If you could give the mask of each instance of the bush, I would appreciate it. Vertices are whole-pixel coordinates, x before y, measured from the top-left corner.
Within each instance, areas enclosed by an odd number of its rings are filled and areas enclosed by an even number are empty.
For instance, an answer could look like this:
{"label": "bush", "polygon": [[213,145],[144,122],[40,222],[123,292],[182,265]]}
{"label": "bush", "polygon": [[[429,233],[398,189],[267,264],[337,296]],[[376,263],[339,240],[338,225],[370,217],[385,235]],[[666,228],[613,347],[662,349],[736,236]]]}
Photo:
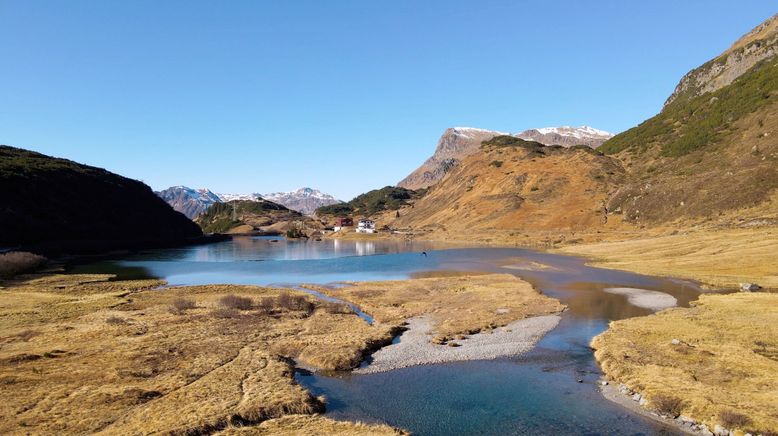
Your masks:
{"label": "bush", "polygon": [[503,164],[503,162],[498,160],[492,160],[494,161],[490,162],[490,165],[496,167],[496,168],[500,168]]}
{"label": "bush", "polygon": [[171,307],[171,312],[175,313],[180,314],[187,310],[196,308],[196,304],[194,300],[183,298],[177,298],[172,302]]}
{"label": "bush", "polygon": [[657,412],[663,415],[670,416],[674,418],[680,415],[683,407],[683,401],[677,397],[661,394],[657,394],[651,398],[651,402]]}
{"label": "bush", "polygon": [[108,324],[113,325],[122,325],[127,324],[126,320],[120,317],[114,316],[110,316],[112,317],[107,318],[105,322]]}
{"label": "bush", "polygon": [[330,302],[325,302],[320,304],[320,307],[328,313],[333,314],[352,314],[354,313],[352,309],[349,305],[344,303]]}
{"label": "bush", "polygon": [[45,257],[27,252],[11,252],[9,253],[0,254],[0,278],[9,278],[19,274],[31,272],[41,267],[46,264],[47,260]]}
{"label": "bush", "polygon": [[291,228],[286,231],[286,237],[294,239],[299,238],[307,237],[307,236],[301,229],[297,228]]}
{"label": "bush", "polygon": [[721,424],[725,427],[730,429],[737,428],[742,428],[748,425],[751,421],[749,417],[743,414],[730,410],[724,410],[719,413],[719,417]]}
{"label": "bush", "polygon": [[293,311],[302,311],[308,314],[312,313],[315,306],[302,295],[291,295],[285,292],[280,294],[277,301],[278,307]]}
{"label": "bush", "polygon": [[242,297],[231,294],[231,295],[222,296],[219,300],[220,305],[224,307],[229,309],[248,310],[252,308],[253,302],[251,298],[246,297]]}
{"label": "bush", "polygon": [[224,307],[220,307],[212,310],[211,313],[212,315],[218,318],[223,318],[227,319],[232,318],[240,318],[240,312],[234,308]]}

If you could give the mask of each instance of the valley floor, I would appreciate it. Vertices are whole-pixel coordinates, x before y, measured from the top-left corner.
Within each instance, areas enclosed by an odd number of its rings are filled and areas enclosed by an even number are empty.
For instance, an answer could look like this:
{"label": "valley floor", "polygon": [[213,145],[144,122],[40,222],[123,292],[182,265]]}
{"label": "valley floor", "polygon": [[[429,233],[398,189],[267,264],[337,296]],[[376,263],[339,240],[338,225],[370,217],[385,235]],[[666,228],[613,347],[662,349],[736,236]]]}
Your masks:
{"label": "valley floor", "polygon": [[685,231],[673,235],[641,237],[617,242],[599,242],[565,246],[556,251],[563,253],[584,256],[592,259],[591,265],[607,268],[620,269],[643,274],[694,279],[712,288],[737,288],[742,283],[756,283],[766,288],[778,289],[778,227],[753,227],[749,228],[719,229],[709,228]]}
{"label": "valley floor", "polygon": [[[159,280],[110,281],[109,275],[46,275],[25,277],[0,287],[0,382],[5,396],[0,406],[0,434],[55,433],[112,433],[135,434],[162,433],[289,434],[397,434],[403,431],[386,426],[333,421],[317,414],[324,410],[324,399],[314,397],[293,380],[295,361],[307,367],[329,370],[348,370],[357,366],[368,352],[389,343],[409,316],[429,315],[441,340],[495,328],[528,317],[561,311],[558,301],[537,293],[530,285],[509,275],[436,278],[354,285],[347,296],[359,297],[378,322],[370,325],[343,304],[323,302],[303,292],[255,286],[213,285],[163,288]],[[418,300],[417,290],[424,289],[429,298]]]}

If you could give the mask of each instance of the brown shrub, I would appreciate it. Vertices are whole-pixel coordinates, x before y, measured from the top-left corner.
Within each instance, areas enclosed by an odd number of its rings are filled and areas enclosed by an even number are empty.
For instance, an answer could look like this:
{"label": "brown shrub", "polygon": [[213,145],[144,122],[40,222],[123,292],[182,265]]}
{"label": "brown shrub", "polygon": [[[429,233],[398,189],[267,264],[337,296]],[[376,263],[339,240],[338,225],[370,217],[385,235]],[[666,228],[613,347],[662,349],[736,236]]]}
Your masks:
{"label": "brown shrub", "polygon": [[120,317],[115,316],[111,316],[107,318],[105,322],[108,324],[115,325],[122,325],[127,324],[126,320]]}
{"label": "brown shrub", "polygon": [[239,311],[237,309],[229,307],[220,307],[212,310],[211,313],[212,315],[218,318],[230,319],[234,318],[238,318],[241,316]]}
{"label": "brown shrub", "polygon": [[263,297],[259,300],[258,307],[264,311],[264,312],[269,313],[276,307],[276,299],[272,297]]}
{"label": "brown shrub", "polygon": [[657,394],[651,398],[651,402],[657,412],[663,415],[670,416],[674,418],[680,415],[683,407],[683,401],[677,397],[661,394]]}
{"label": "brown shrub", "polygon": [[727,428],[731,429],[736,428],[742,428],[748,425],[751,421],[749,417],[741,413],[730,410],[722,410],[719,414],[719,419],[722,425]]}
{"label": "brown shrub", "polygon": [[218,302],[224,307],[227,308],[242,310],[248,310],[252,308],[253,302],[251,298],[246,297],[242,297],[231,294],[221,297]]}
{"label": "brown shrub", "polygon": [[280,294],[277,300],[278,307],[293,311],[301,311],[307,314],[311,314],[313,311],[315,306],[302,295],[291,295],[285,292]]}
{"label": "brown shrub", "polygon": [[45,257],[27,252],[11,252],[9,253],[0,254],[0,278],[9,278],[19,274],[31,272],[41,267],[46,264],[47,260]]}
{"label": "brown shrub", "polygon": [[320,307],[328,313],[333,314],[353,314],[354,312],[351,307],[347,304],[343,303],[331,302],[324,302],[320,304]]}
{"label": "brown shrub", "polygon": [[183,298],[177,298],[172,302],[171,307],[171,312],[177,314],[181,314],[187,310],[196,308],[196,303],[194,300]]}

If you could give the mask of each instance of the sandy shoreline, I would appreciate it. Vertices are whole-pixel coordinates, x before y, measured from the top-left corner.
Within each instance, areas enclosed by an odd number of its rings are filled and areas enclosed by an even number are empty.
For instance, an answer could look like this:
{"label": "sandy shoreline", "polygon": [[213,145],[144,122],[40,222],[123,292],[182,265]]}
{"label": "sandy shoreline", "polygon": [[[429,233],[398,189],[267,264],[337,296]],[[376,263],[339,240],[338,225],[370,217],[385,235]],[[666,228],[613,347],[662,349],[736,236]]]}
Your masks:
{"label": "sandy shoreline", "polygon": [[538,341],[558,324],[561,318],[557,315],[543,315],[519,320],[494,330],[490,333],[479,333],[470,336],[466,339],[454,341],[460,346],[439,345],[431,344],[432,324],[426,316],[412,318],[408,322],[409,329],[400,337],[400,342],[384,347],[373,354],[369,365],[355,369],[353,373],[364,374],[383,372],[411,366],[429,364],[471,360],[484,360],[515,356],[531,350]]}

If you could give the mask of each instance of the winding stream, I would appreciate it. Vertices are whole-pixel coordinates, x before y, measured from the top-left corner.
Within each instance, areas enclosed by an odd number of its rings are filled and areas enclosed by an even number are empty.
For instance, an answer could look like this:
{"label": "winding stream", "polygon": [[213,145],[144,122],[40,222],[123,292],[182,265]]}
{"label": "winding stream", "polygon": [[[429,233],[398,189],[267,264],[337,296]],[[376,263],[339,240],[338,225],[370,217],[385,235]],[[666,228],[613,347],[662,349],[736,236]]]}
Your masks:
{"label": "winding stream", "polygon": [[453,248],[425,243],[344,241],[297,242],[256,237],[239,237],[230,241],[194,247],[146,251],[119,259],[74,266],[73,272],[111,272],[123,278],[159,277],[174,285],[221,283],[298,286],[303,283],[330,284],[345,281],[400,279],[439,274],[468,272],[499,272],[513,274],[532,283],[537,289],[560,300],[568,306],[558,327],[547,334],[533,351],[517,358],[417,366],[383,373],[359,375],[349,373],[319,374],[300,371],[296,379],[315,395],[324,395],[328,399],[326,415],[333,418],[387,423],[423,435],[464,434],[675,434],[673,429],[638,416],[604,399],[596,389],[600,373],[588,344],[592,337],[605,330],[609,321],[652,313],[629,303],[626,296],[602,291],[606,288],[639,288],[671,294],[684,307],[700,293],[693,283],[589,267],[579,258],[513,248]]}

